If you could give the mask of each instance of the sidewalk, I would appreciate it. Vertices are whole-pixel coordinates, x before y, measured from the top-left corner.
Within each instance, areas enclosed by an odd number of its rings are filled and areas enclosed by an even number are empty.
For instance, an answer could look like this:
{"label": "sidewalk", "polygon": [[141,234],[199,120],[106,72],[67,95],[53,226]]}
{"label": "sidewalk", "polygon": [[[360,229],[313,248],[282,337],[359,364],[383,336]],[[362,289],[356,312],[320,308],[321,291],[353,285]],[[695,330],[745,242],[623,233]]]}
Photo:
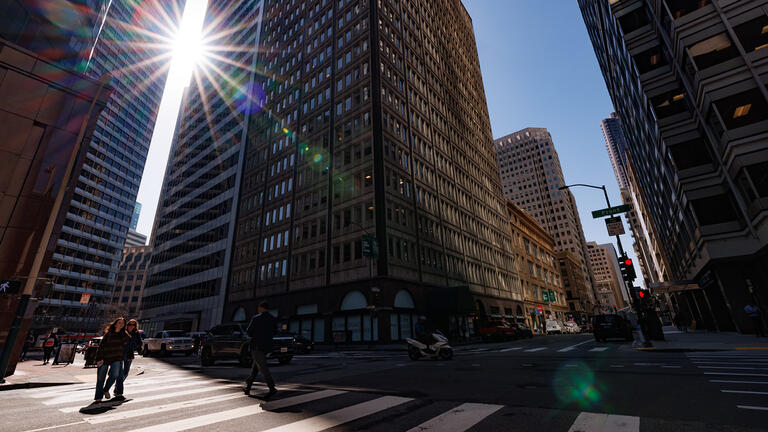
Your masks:
{"label": "sidewalk", "polygon": [[84,361],[82,355],[77,355],[74,363],[66,365],[53,365],[50,363],[46,365],[42,365],[42,359],[40,353],[32,352],[26,361],[18,363],[14,374],[5,378],[5,383],[0,384],[0,391],[17,389],[22,388],[31,388],[91,382],[95,383],[96,379],[95,369],[91,368],[87,369],[83,368]]}
{"label": "sidewalk", "polygon": [[[640,350],[647,350],[669,352],[712,351],[724,351],[745,350],[768,351],[768,338],[759,338],[753,335],[749,335],[733,332],[710,332],[702,330],[690,330],[687,332],[682,332],[671,326],[665,326],[663,329],[666,341],[652,341],[653,347],[647,348],[641,346],[635,347]],[[639,345],[637,341],[635,345]]]}

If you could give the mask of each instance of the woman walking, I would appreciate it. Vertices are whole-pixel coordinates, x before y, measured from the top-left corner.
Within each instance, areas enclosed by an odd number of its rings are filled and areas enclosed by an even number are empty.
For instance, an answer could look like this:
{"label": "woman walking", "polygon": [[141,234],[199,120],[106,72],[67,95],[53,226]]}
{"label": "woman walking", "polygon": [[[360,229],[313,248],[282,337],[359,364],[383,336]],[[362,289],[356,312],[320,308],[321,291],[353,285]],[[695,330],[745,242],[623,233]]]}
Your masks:
{"label": "woman walking", "polygon": [[43,345],[43,366],[49,363],[51,359],[52,354],[54,350],[58,344],[58,339],[55,333],[49,333],[48,337],[44,340]]}
{"label": "woman walking", "polygon": [[134,356],[135,351],[141,350],[142,344],[142,340],[138,328],[138,322],[134,319],[130,319],[126,325],[126,331],[129,336],[129,340],[124,349],[121,374],[117,380],[115,387],[115,396],[112,401],[122,401],[126,399],[123,395],[124,387],[124,382],[129,373]]}
{"label": "woman walking", "polygon": [[94,403],[101,403],[103,398],[110,399],[109,390],[113,383],[117,381],[121,374],[123,356],[126,345],[129,343],[130,337],[125,330],[125,318],[119,317],[106,328],[105,333],[98,347],[95,358],[98,366]]}

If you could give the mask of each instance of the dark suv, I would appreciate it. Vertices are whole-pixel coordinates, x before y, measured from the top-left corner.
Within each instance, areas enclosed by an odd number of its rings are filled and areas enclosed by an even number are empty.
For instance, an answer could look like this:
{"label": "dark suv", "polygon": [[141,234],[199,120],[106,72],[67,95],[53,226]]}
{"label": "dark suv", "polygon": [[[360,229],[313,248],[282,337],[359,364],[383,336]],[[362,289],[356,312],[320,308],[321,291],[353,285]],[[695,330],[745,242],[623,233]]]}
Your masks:
{"label": "dark suv", "polygon": [[632,341],[633,339],[632,328],[630,322],[618,315],[598,315],[593,317],[594,336],[596,341],[604,341],[610,338],[622,338],[628,341]]}
{"label": "dark suv", "polygon": [[[216,326],[209,330],[207,335],[201,343],[199,351],[199,357],[203,366],[213,365],[217,360],[232,359],[237,359],[242,367],[248,367],[252,364],[250,353],[250,339],[246,332],[247,325],[240,323],[224,323]],[[277,359],[280,364],[288,364],[296,352],[293,346],[293,338],[275,334],[273,338],[272,351],[267,354],[267,359]]]}

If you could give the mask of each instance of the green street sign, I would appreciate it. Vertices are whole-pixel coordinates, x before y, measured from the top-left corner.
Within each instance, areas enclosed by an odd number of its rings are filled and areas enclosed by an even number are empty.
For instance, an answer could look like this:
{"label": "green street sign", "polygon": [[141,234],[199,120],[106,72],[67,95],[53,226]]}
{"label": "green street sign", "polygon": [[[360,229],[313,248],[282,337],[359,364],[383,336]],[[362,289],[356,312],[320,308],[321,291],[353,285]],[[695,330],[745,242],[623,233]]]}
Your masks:
{"label": "green street sign", "polygon": [[556,300],[555,294],[554,291],[550,290],[549,293],[549,301],[551,302],[555,302]]}
{"label": "green street sign", "polygon": [[363,256],[373,257],[374,259],[378,258],[379,252],[378,243],[376,238],[372,236],[366,235],[362,235],[362,248]]}
{"label": "green street sign", "polygon": [[593,218],[598,218],[606,216],[610,216],[616,214],[625,213],[631,210],[630,205],[620,205],[604,209],[593,211],[592,214]]}
{"label": "green street sign", "polygon": [[549,302],[549,293],[546,291],[542,291],[542,300],[545,302]]}

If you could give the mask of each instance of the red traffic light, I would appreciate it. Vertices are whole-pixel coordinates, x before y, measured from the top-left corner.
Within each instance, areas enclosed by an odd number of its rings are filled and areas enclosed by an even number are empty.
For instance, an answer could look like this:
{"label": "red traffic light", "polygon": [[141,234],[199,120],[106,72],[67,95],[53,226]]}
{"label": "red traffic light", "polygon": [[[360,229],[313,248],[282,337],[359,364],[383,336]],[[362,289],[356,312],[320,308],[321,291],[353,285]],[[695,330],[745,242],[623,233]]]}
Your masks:
{"label": "red traffic light", "polygon": [[627,266],[632,266],[632,260],[628,258],[624,260],[624,264]]}
{"label": "red traffic light", "polygon": [[638,290],[638,295],[640,299],[644,298],[645,294],[646,293],[642,290]]}

